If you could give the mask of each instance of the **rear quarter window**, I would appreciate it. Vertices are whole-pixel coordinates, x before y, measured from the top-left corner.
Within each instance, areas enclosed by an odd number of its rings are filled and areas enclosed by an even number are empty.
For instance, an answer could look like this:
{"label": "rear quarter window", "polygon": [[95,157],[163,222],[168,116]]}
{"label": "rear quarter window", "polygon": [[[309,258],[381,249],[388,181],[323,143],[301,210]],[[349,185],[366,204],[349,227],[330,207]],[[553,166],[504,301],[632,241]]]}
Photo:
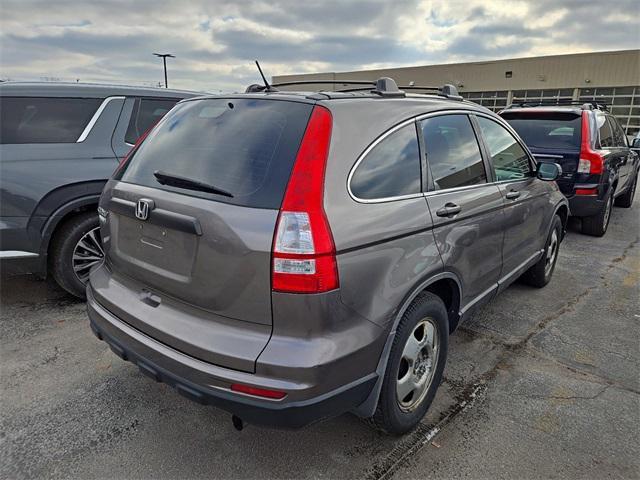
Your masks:
{"label": "rear quarter window", "polygon": [[419,193],[421,189],[421,180],[420,157],[417,134],[415,124],[411,123],[397,130],[385,137],[369,151],[356,168],[350,182],[351,193],[359,199],[368,200],[383,199]]}
{"label": "rear quarter window", "polygon": [[[191,100],[181,104],[168,113],[137,150],[123,170],[117,176],[121,181],[239,205],[261,208],[279,209],[294,161],[312,109],[312,104],[287,101],[262,99],[216,99]],[[232,198],[219,195],[160,184],[153,174],[157,171],[190,179],[208,184],[232,194]]]}
{"label": "rear quarter window", "polygon": [[75,143],[103,101],[101,98],[54,98],[32,97],[0,97],[0,144],[63,143]]}

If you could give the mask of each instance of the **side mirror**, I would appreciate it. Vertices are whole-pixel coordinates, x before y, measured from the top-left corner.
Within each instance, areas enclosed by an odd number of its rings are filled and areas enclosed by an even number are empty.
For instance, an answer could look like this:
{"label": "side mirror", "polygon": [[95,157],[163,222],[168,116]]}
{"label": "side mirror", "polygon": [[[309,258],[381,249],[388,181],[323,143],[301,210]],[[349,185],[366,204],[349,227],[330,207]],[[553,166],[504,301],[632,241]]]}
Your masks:
{"label": "side mirror", "polygon": [[631,144],[631,148],[640,149],[640,137],[635,137],[632,142]]}
{"label": "side mirror", "polygon": [[547,181],[554,181],[558,179],[562,173],[562,170],[559,164],[553,163],[539,163],[537,170],[537,177],[542,180]]}

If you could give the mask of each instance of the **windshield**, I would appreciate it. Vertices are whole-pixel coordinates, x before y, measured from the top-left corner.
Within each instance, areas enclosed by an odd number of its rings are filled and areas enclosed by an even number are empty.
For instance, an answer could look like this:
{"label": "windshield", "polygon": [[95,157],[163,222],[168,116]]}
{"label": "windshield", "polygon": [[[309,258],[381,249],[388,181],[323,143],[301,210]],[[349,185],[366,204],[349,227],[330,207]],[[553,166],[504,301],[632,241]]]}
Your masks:
{"label": "windshield", "polygon": [[[262,208],[279,208],[299,145],[312,109],[312,104],[264,99],[228,99],[216,98],[184,102],[175,107],[142,144],[129,163],[119,175],[121,181],[241,205]],[[155,172],[197,181],[228,193],[232,196],[183,188],[176,182],[159,183]]]}
{"label": "windshield", "polygon": [[581,139],[581,116],[570,113],[554,112],[533,114],[528,111],[519,115],[514,112],[503,112],[503,117],[510,124],[529,147],[535,148],[567,150],[565,149],[579,150]]}

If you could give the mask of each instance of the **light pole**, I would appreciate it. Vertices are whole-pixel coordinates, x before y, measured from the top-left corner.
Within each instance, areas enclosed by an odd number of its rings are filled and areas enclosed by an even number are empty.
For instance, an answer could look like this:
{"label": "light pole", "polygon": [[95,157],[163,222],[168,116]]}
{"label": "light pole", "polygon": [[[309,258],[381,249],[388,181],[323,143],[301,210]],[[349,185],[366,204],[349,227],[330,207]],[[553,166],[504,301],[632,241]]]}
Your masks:
{"label": "light pole", "polygon": [[167,53],[163,54],[155,53],[153,53],[153,55],[163,59],[164,73],[165,84],[165,88],[168,88],[167,73],[166,59],[167,57],[171,58],[175,58],[175,56],[171,54]]}

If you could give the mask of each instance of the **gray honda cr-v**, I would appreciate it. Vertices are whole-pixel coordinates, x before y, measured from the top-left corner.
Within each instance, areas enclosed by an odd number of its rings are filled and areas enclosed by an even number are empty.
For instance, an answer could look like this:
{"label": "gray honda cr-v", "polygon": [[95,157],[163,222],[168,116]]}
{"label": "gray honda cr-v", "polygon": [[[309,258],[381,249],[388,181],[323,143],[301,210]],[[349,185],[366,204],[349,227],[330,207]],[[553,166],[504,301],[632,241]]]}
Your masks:
{"label": "gray honda cr-v", "polygon": [[91,273],[87,294],[91,328],[117,355],[136,364],[148,377],[170,384],[188,398],[231,411],[235,422],[297,427],[351,410],[389,433],[403,433],[414,427],[428,410],[443,376],[450,332],[477,308],[520,277],[539,288],[551,280],[568,214],[567,201],[557,188],[558,165],[537,163],[507,123],[483,107],[462,100],[451,85],[420,95],[405,94],[390,78],[339,92],[286,92],[252,85],[245,94],[204,97],[182,101],[156,126],[107,183],[99,207],[106,261]]}

